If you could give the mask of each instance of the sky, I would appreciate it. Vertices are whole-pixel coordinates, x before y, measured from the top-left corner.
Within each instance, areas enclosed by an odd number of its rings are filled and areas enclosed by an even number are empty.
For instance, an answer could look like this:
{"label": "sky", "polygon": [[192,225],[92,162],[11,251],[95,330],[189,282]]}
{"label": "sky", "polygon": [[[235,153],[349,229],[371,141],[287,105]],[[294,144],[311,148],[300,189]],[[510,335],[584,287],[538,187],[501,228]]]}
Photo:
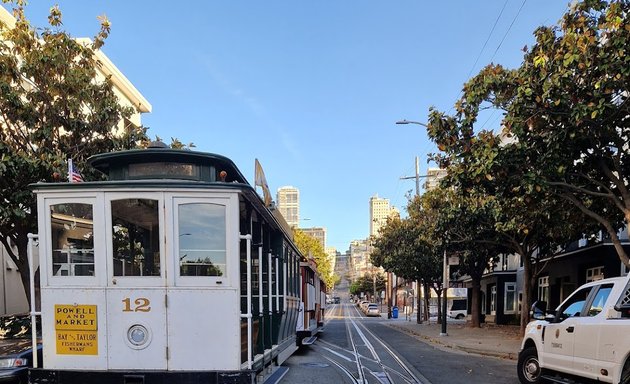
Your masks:
{"label": "sky", "polygon": [[[63,15],[63,29],[74,37],[92,37],[100,30],[97,16],[106,15],[111,24],[111,33],[102,50],[150,103],[153,111],[141,117],[151,137],[158,136],[168,143],[171,137],[196,144],[195,150],[220,154],[231,158],[253,185],[255,158],[260,161],[274,199],[278,187],[289,185],[299,188],[301,227],[327,227],[327,244],[344,253],[352,240],[369,237],[369,198],[376,195],[386,198],[404,214],[408,195],[416,191],[414,181],[400,178],[415,175],[415,156],[420,158],[420,174],[426,174],[428,154],[437,151],[421,125],[395,125],[401,119],[426,123],[430,106],[448,113],[460,95],[463,84],[491,61],[512,69],[522,63],[524,45],[532,46],[534,31],[538,26],[556,24],[567,9],[568,0],[484,0],[400,1],[348,0],[291,1],[195,0],[181,3],[158,0],[110,1],[31,0],[25,11],[32,25],[45,28],[50,7],[58,3]],[[482,122],[485,129],[498,129],[502,115],[494,113]]]}

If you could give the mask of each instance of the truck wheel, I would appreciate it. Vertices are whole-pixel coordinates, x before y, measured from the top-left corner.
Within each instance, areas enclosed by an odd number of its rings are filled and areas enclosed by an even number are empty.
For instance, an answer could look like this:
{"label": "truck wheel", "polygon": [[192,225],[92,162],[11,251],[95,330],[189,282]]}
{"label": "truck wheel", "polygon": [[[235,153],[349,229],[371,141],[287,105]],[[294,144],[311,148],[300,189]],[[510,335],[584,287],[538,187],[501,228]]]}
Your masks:
{"label": "truck wheel", "polygon": [[620,384],[630,384],[630,359],[628,359],[625,364],[623,369],[621,377]]}
{"label": "truck wheel", "polygon": [[519,380],[522,384],[536,384],[541,383],[541,374],[542,372],[535,347],[528,347],[522,351],[519,355],[517,366],[517,372]]}
{"label": "truck wheel", "polygon": [[460,313],[460,315],[459,313],[456,317],[456,319],[460,320],[464,318],[464,315]]}

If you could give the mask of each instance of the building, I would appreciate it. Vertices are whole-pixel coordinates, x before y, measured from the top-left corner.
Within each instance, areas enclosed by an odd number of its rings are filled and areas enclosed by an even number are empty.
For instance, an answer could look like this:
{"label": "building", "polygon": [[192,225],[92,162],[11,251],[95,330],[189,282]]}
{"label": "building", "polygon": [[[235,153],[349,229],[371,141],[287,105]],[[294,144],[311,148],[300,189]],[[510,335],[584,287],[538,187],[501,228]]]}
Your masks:
{"label": "building", "polygon": [[[97,51],[93,54],[99,63],[96,81],[103,81],[109,77],[114,91],[121,105],[132,108],[132,113],[130,117],[119,122],[116,131],[120,132],[133,126],[138,127],[142,126],[141,114],[151,112],[152,106],[103,52]],[[0,313],[4,314],[21,312],[25,312],[29,310],[23,285],[17,267],[6,250],[0,246],[0,259],[3,271],[0,275]],[[15,26],[16,21],[12,14],[0,5],[0,22],[10,28]],[[80,44],[87,44],[92,43],[88,38],[76,39]]]}
{"label": "building", "polygon": [[372,248],[369,240],[365,239],[363,240],[353,240],[350,245],[349,255],[350,275],[350,280],[355,280],[360,277],[369,272],[372,272],[373,267],[370,261],[370,255]]}
{"label": "building", "polygon": [[308,228],[300,228],[301,231],[318,240],[318,241],[321,245],[323,250],[326,250],[326,228],[322,227],[312,227]]}
{"label": "building", "polygon": [[394,215],[399,215],[398,209],[390,205],[389,199],[380,198],[376,195],[370,198],[370,229],[369,233],[371,237],[374,236],[378,236],[380,228],[382,228],[386,223],[388,218]]}
{"label": "building", "polygon": [[333,247],[325,247],[325,251],[328,258],[330,260],[331,268],[334,271],[336,267],[337,256],[341,254]]}
{"label": "building", "polygon": [[290,186],[282,186],[277,191],[277,207],[287,222],[291,227],[299,227],[300,216],[299,211],[300,206],[299,201],[299,191],[297,188]]}
{"label": "building", "polygon": [[428,191],[435,188],[439,185],[440,180],[444,178],[447,174],[447,171],[445,169],[437,168],[429,168],[427,171],[426,182],[425,180],[424,188]]}

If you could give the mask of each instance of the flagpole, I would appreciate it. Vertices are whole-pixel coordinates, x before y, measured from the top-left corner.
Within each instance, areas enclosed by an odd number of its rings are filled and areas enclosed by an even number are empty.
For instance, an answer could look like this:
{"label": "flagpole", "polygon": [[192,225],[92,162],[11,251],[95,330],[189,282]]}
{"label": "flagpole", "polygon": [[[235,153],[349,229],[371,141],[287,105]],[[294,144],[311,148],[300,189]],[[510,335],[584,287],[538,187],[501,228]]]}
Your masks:
{"label": "flagpole", "polygon": [[72,158],[70,158],[67,160],[68,166],[68,182],[72,183],[72,168],[73,170]]}

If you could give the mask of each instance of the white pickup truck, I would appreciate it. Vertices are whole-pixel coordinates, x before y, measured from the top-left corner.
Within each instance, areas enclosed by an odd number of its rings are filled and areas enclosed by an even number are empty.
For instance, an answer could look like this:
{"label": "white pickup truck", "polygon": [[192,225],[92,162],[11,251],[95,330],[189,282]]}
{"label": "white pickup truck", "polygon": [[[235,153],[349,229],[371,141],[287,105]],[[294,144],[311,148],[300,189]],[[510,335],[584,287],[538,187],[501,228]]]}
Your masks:
{"label": "white pickup truck", "polygon": [[611,278],[585,284],[579,288],[560,305],[555,312],[546,313],[546,303],[542,302],[535,303],[532,307],[534,320],[527,325],[518,360],[518,376],[521,383],[530,384],[547,382],[562,383],[572,383],[590,381],[619,384],[630,384],[630,275],[626,277]]}

